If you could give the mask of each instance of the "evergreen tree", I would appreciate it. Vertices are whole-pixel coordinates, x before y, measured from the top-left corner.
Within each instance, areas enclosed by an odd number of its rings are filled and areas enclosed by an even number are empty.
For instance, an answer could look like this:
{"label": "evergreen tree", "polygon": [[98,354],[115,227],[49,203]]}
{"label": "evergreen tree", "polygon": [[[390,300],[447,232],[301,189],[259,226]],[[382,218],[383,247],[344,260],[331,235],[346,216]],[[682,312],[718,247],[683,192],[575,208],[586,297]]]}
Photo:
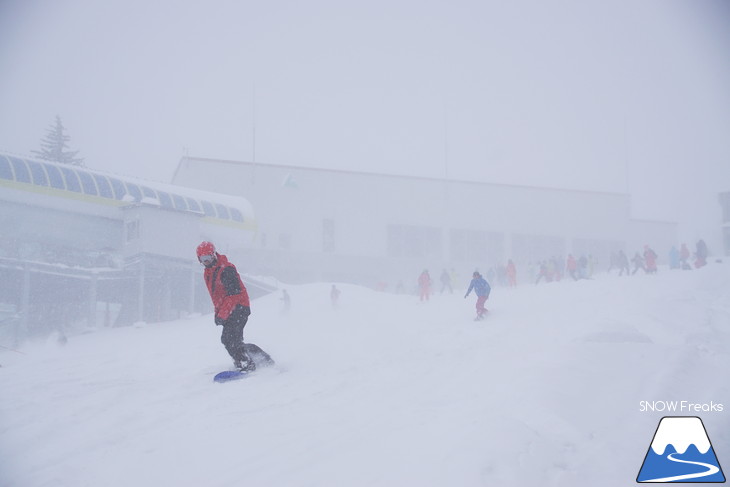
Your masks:
{"label": "evergreen tree", "polygon": [[70,137],[65,134],[65,128],[62,123],[60,116],[57,115],[54,124],[47,130],[47,134],[41,141],[41,151],[32,151],[35,155],[41,159],[50,161],[79,166],[84,166],[83,158],[77,158],[78,151],[66,151]]}

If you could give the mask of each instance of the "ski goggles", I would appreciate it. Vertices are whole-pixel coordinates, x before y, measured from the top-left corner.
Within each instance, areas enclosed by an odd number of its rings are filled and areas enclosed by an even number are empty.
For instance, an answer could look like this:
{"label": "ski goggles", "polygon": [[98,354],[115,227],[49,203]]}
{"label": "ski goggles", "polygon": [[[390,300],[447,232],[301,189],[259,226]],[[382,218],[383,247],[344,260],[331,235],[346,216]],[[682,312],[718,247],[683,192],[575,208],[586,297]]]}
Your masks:
{"label": "ski goggles", "polygon": [[198,257],[201,264],[207,265],[212,263],[216,260],[214,255],[202,255]]}

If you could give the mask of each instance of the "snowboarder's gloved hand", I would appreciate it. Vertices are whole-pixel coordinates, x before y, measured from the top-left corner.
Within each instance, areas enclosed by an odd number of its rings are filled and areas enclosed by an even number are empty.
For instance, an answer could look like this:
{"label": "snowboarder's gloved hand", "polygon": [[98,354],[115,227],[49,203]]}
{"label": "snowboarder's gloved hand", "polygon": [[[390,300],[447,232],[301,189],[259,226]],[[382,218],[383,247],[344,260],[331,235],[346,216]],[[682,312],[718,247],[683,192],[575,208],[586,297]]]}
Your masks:
{"label": "snowboarder's gloved hand", "polygon": [[468,294],[466,294],[465,293],[464,298],[467,298],[468,296]]}
{"label": "snowboarder's gloved hand", "polygon": [[224,324],[224,320],[221,318],[217,316],[215,316],[214,320],[216,325],[218,326],[222,326]]}

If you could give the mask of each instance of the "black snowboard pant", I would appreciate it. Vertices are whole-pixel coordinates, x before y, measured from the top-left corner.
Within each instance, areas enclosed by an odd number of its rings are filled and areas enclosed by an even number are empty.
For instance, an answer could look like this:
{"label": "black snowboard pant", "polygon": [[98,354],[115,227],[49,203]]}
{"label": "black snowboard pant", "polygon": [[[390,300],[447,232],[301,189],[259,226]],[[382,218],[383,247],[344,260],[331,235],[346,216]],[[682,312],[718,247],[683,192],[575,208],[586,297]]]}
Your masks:
{"label": "black snowboard pant", "polygon": [[247,321],[249,313],[248,309],[238,306],[231,314],[228,319],[222,322],[223,329],[221,337],[221,341],[237,367],[239,365],[248,370],[255,370],[256,365],[273,365],[274,362],[269,355],[256,345],[250,343],[246,345],[243,341],[243,331]]}

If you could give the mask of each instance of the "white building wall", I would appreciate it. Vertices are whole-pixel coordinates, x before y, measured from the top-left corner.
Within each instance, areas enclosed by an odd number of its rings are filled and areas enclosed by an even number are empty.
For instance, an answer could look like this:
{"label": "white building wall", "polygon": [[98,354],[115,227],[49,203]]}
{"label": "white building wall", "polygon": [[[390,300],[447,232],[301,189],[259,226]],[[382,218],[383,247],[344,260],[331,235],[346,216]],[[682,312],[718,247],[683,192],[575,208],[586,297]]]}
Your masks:
{"label": "white building wall", "polygon": [[[490,232],[492,240],[501,238],[502,259],[510,258],[514,238],[549,237],[563,240],[565,250],[569,251],[575,238],[615,241],[625,239],[629,232],[629,197],[623,194],[571,191],[465,182],[446,182],[441,180],[380,175],[194,159],[183,159],[173,181],[177,184],[245,196],[253,203],[259,222],[259,246],[272,249],[287,248],[297,251],[319,253],[323,251],[323,219],[334,220],[336,254],[388,256],[388,226],[405,225],[438,228],[441,234],[443,261],[449,261],[452,229]],[[492,247],[500,248],[496,241]]]}
{"label": "white building wall", "polygon": [[[183,158],[173,179],[174,184],[246,197],[250,201],[257,216],[259,230],[251,251],[234,255],[243,268],[293,281],[320,280],[345,280],[364,283],[405,280],[407,288],[423,268],[429,268],[435,280],[443,268],[455,268],[463,277],[475,268],[486,269],[513,259],[523,274],[538,261],[553,258],[561,259],[571,252],[577,256],[590,254],[598,269],[607,267],[610,253],[620,249],[632,252],[637,240],[652,241],[658,251],[673,244],[676,224],[664,222],[633,221],[630,217],[630,198],[627,194],[552,189],[408,177],[190,158]],[[332,225],[334,247],[329,247],[324,225]]]}

